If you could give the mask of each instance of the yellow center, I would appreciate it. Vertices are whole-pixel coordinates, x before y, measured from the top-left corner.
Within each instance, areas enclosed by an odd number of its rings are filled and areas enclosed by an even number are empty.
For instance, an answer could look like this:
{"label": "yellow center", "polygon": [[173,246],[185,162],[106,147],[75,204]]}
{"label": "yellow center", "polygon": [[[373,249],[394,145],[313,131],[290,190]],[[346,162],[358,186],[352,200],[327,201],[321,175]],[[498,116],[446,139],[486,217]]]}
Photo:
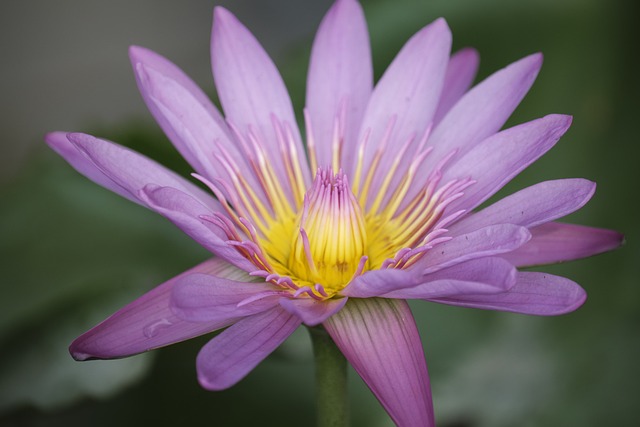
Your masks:
{"label": "yellow center", "polygon": [[261,243],[270,259],[270,264],[279,275],[288,276],[299,286],[310,286],[321,285],[328,295],[334,295],[345,287],[357,272],[361,273],[366,265],[367,236],[364,218],[361,209],[350,188],[345,176],[340,173],[335,175],[329,170],[320,170],[311,188],[305,196],[302,209],[297,215],[273,227]]}
{"label": "yellow center", "polygon": [[[332,145],[332,166],[319,168],[313,183],[303,169],[289,128],[274,118],[274,124],[280,145],[281,167],[275,170],[271,165],[277,154],[265,151],[259,136],[251,130],[246,138],[240,132],[236,133],[258,185],[252,184],[247,180],[233,158],[223,151],[219,159],[228,171],[228,182],[220,180],[215,184],[197,175],[214,193],[225,209],[227,216],[219,213],[201,219],[214,223],[227,237],[227,242],[256,267],[252,274],[291,291],[297,296],[324,299],[338,296],[353,278],[369,270],[392,268],[401,269],[414,264],[426,250],[447,239],[445,226],[464,211],[453,212],[443,218],[446,206],[462,194],[462,190],[473,183],[472,179],[453,180],[440,186],[441,170],[451,156],[441,160],[429,177],[421,177],[417,172],[421,163],[430,152],[425,146],[429,130],[419,139],[410,138],[382,165],[388,137],[376,149],[372,158],[365,162],[366,137],[358,149],[352,187],[339,167],[342,149],[339,122],[336,127],[338,133]],[[312,169],[318,167],[313,136],[310,130],[308,137],[309,161]],[[405,154],[412,145],[413,151],[407,164]]]}

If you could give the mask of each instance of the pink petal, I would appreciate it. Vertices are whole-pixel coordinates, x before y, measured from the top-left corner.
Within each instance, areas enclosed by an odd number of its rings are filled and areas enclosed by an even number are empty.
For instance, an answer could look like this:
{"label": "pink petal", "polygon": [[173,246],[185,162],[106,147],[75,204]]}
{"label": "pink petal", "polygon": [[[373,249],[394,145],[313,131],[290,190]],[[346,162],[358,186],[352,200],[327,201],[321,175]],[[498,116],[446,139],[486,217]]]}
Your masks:
{"label": "pink petal", "polygon": [[479,212],[468,216],[448,228],[451,234],[456,235],[468,232],[478,228],[500,223],[507,223],[519,225],[530,228],[565,216],[583,207],[594,194],[596,186],[593,182],[583,179],[561,179],[563,180],[548,181],[540,183],[519,191],[502,199]]}
{"label": "pink petal", "polygon": [[348,298],[334,298],[320,302],[310,298],[285,298],[280,299],[280,304],[284,309],[300,318],[307,326],[315,326],[323,322],[328,318],[343,308],[346,303]]}
{"label": "pink petal", "polygon": [[507,292],[489,295],[470,295],[439,299],[432,299],[431,301],[458,306],[536,315],[559,315],[573,311],[582,305],[586,299],[586,292],[577,284],[566,278],[538,272],[519,272],[516,284]]}
{"label": "pink petal", "polygon": [[428,373],[420,337],[411,312],[406,302],[399,300],[372,298],[370,299],[350,299],[344,308],[324,322],[324,326],[344,355],[379,400],[395,423],[401,427],[426,426],[434,426],[433,408]]}
{"label": "pink petal", "polygon": [[224,277],[232,277],[238,279],[251,277],[222,260],[213,258],[165,282],[118,311],[101,323],[74,340],[69,349],[73,357],[77,360],[118,358],[132,355],[181,341],[225,327],[232,323],[236,319],[230,318],[218,321],[193,323],[175,316],[170,307],[171,294],[176,283],[183,278],[195,273],[201,273]]}
{"label": "pink petal", "polygon": [[85,134],[77,133],[67,134],[68,140],[93,163],[95,167],[125,192],[135,199],[140,200],[139,191],[149,184],[174,188],[188,194],[213,211],[219,211],[223,209],[214,198],[193,184],[150,159],[127,148],[108,141]]}
{"label": "pink petal", "polygon": [[213,212],[207,207],[189,195],[174,188],[168,187],[147,186],[140,193],[141,199],[151,208],[168,219],[193,239],[205,248],[221,258],[246,271],[255,271],[255,266],[245,258],[238,253],[236,249],[226,243],[227,236],[214,225],[202,219],[203,216],[211,216]]}
{"label": "pink petal", "polygon": [[479,64],[479,54],[475,49],[469,48],[465,48],[460,50],[451,56],[447,69],[443,86],[443,89],[433,121],[436,126],[461,97],[462,97],[472,84],[477,72]]}
{"label": "pink petal", "polygon": [[[243,166],[245,170],[250,170],[235,144],[229,143],[231,139],[228,128],[222,117],[210,100],[194,82],[175,65],[163,57],[149,50],[133,45],[130,49],[130,56],[139,89],[148,107],[166,134],[185,159],[189,162],[198,173],[210,179],[222,177],[226,178],[223,167],[216,156],[222,153],[217,144],[223,145],[225,151],[230,154],[236,163]],[[251,176],[246,177],[251,181]]]}
{"label": "pink petal", "polygon": [[465,262],[423,276],[409,275],[406,270],[387,269],[368,272],[357,278],[343,290],[342,294],[359,298],[381,297],[388,298],[411,299],[424,299],[437,298],[469,294],[495,293],[507,290],[515,283],[516,270],[510,263],[500,258],[486,257]]}
{"label": "pink petal", "polygon": [[421,273],[404,269],[398,269],[388,268],[390,269],[375,270],[367,271],[362,275],[355,278],[341,291],[341,295],[357,298],[366,298],[375,297],[389,292],[394,290],[416,286],[424,281]]}
{"label": "pink petal", "polygon": [[[299,132],[289,95],[277,69],[267,54],[252,34],[229,11],[217,6],[214,11],[214,19],[211,42],[213,72],[220,101],[227,119],[237,126],[241,133],[246,135],[252,129],[258,134],[262,148],[279,177],[281,183],[286,183],[286,173],[276,132],[272,122],[272,115],[290,127],[295,148],[299,156],[304,156]],[[306,177],[309,172],[305,162],[300,162]]]}
{"label": "pink petal", "polygon": [[493,74],[467,92],[453,107],[434,130],[429,140],[429,144],[433,146],[434,150],[426,160],[424,166],[425,170],[430,170],[445,156],[455,149],[462,155],[479,142],[495,133],[501,128],[531,87],[542,65],[542,54],[533,54],[522,59]]}
{"label": "pink petal", "polygon": [[214,338],[201,349],[196,361],[199,381],[202,387],[211,390],[221,390],[232,386],[243,378],[258,364],[282,343],[301,323],[300,319],[278,306],[270,310],[243,319],[233,325]]}
{"label": "pink petal", "polygon": [[426,252],[413,268],[417,269],[424,269],[422,274],[428,274],[464,261],[488,256],[492,256],[512,251],[526,243],[531,237],[530,233],[525,227],[509,224],[500,224],[482,228],[463,235],[457,236],[451,240],[437,245],[432,249]]}
{"label": "pink petal", "polygon": [[[261,282],[246,283],[205,274],[191,274],[180,279],[174,287],[172,295],[171,308],[178,317],[187,321],[198,322],[216,322],[243,317],[261,312],[276,306],[280,297],[278,290],[275,286]],[[245,300],[261,293],[267,294],[266,298],[260,298],[246,304],[240,304]]]}
{"label": "pink petal", "polygon": [[[376,151],[383,143],[386,129],[394,116],[395,122],[390,140],[394,142],[387,147],[389,155],[384,156],[376,176],[383,177],[398,150],[398,145],[403,145],[409,138],[414,137],[416,142],[420,140],[431,123],[439,101],[448,62],[451,45],[451,34],[445,20],[441,18],[424,28],[412,37],[403,47],[375,87],[364,117],[359,139],[362,140],[365,134],[370,130],[368,146],[364,153],[364,170],[367,170]],[[412,151],[408,150],[405,157],[407,163],[411,161]]]}
{"label": "pink petal", "polygon": [[331,148],[335,122],[342,102],[346,102],[346,119],[344,123],[343,159],[342,164],[351,164],[363,115],[373,87],[373,72],[367,27],[361,6],[354,0],[336,1],[321,23],[315,38],[312,50],[307,83],[306,104],[312,126],[316,146],[318,166],[323,167],[332,165]]}
{"label": "pink petal", "polygon": [[[379,296],[386,298],[415,299],[431,300],[435,298],[442,298],[462,296],[470,294],[496,294],[510,289],[516,283],[516,269],[508,262],[499,262],[497,258],[487,258],[468,262],[475,265],[469,266],[464,264],[450,268],[452,277],[439,278],[429,277],[428,281],[417,286],[395,290]],[[455,274],[459,266],[463,268],[462,274]],[[477,274],[467,274],[471,268]],[[487,260],[490,260],[490,270],[486,268],[488,264]],[[456,275],[462,276],[457,279]],[[485,261],[480,263],[474,261]]]}
{"label": "pink petal", "polygon": [[512,252],[501,256],[518,267],[523,267],[563,262],[588,257],[615,249],[623,243],[624,236],[616,231],[570,224],[551,222],[531,229],[532,239],[523,246]]}
{"label": "pink petal", "polygon": [[96,183],[136,203],[141,203],[137,196],[132,194],[124,188],[117,184],[108,176],[104,173],[86,156],[73,144],[69,140],[66,132],[52,132],[45,136],[46,143],[80,173]]}
{"label": "pink petal", "polygon": [[469,151],[447,169],[442,178],[442,183],[457,178],[470,177],[478,182],[464,190],[465,195],[447,206],[451,213],[461,209],[469,211],[487,199],[501,188],[521,171],[540,157],[552,147],[568,129],[571,123],[571,117],[562,115],[548,115],[543,118],[535,120],[507,129],[484,140]]}

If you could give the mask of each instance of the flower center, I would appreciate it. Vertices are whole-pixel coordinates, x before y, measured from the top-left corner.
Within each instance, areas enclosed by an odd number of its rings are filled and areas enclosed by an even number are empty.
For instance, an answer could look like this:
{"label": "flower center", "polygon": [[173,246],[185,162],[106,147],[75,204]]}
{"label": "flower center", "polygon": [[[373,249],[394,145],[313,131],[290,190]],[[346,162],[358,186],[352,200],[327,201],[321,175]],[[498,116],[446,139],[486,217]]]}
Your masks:
{"label": "flower center", "polygon": [[475,181],[468,177],[441,183],[444,167],[457,152],[452,152],[439,161],[427,176],[419,172],[421,165],[432,149],[426,145],[430,129],[425,130],[421,138],[412,135],[398,146],[389,147],[395,120],[393,115],[382,139],[372,150],[368,150],[369,132],[365,132],[355,157],[352,186],[340,168],[343,137],[345,108],[341,108],[341,113],[337,115],[329,165],[319,168],[312,128],[307,116],[308,148],[310,166],[318,170],[313,182],[298,154],[291,127],[273,115],[272,120],[279,150],[269,150],[259,130],[250,126],[246,135],[230,123],[254,179],[246,179],[244,170],[236,164],[236,159],[221,147],[218,159],[226,170],[227,178],[210,181],[200,175],[194,175],[211,189],[227,212],[200,216],[227,236],[225,241],[257,268],[249,274],[260,277],[293,293],[295,297],[309,297],[320,300],[338,296],[353,278],[368,270],[409,268],[417,262],[425,252],[442,242],[448,240],[446,227],[465,211],[447,212],[449,205],[463,194],[463,190]]}
{"label": "flower center", "polygon": [[288,269],[297,280],[314,284],[321,284],[328,294],[335,294],[344,288],[354,276],[363,272],[367,261],[366,251],[367,245],[367,236],[364,217],[358,202],[352,192],[346,176],[341,171],[334,175],[331,169],[319,169],[310,190],[305,195],[302,211],[298,215],[296,223],[298,228],[293,235],[288,262]]}

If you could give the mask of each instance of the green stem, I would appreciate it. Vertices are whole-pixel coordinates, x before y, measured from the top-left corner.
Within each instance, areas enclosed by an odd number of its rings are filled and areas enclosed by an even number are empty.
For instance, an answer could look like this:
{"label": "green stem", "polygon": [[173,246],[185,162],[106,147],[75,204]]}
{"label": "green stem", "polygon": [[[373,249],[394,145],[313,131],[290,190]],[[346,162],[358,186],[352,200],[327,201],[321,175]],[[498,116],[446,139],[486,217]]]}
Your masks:
{"label": "green stem", "polygon": [[317,427],[347,427],[349,423],[347,388],[347,361],[323,326],[308,328],[313,345],[315,364],[316,396]]}

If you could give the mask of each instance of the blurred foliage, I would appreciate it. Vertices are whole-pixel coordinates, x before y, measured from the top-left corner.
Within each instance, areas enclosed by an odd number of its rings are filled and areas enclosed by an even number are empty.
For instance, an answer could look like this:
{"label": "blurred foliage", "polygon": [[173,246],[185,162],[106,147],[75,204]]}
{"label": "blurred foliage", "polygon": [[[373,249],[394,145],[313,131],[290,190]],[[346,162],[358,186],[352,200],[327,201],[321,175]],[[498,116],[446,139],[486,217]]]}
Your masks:
{"label": "blurred foliage", "polygon": [[[555,149],[509,184],[503,194],[545,179],[582,176],[599,183],[598,193],[587,207],[569,218],[574,222],[622,230],[629,243],[622,250],[590,259],[544,269],[579,281],[589,293],[589,302],[575,313],[557,318],[538,318],[417,303],[413,306],[424,340],[440,426],[481,426],[635,425],[640,373],[638,246],[640,232],[629,196],[639,181],[636,121],[638,84],[633,74],[638,64],[633,52],[638,38],[632,1],[579,0],[557,1],[396,1],[369,0],[364,2],[372,39],[376,76],[380,75],[405,40],[422,26],[439,16],[446,16],[454,34],[454,49],[474,45],[481,53],[480,78],[531,52],[544,51],[546,64],[533,89],[509,122],[515,124],[556,111],[575,115],[574,126]],[[256,425],[300,426],[313,424],[313,377],[309,343],[302,329],[238,385],[224,392],[208,393],[197,386],[194,358],[207,336],[144,355],[118,361],[75,363],[66,353],[68,344],[76,336],[146,290],[204,259],[208,254],[164,220],[88,182],[43,147],[18,179],[0,189],[0,265],[3,276],[0,323],[0,424],[22,426],[200,425],[229,426]],[[144,153],[186,176],[190,169],[148,119],[142,123],[130,122],[115,130],[93,124],[94,134],[113,139]],[[289,54],[277,61],[290,89],[296,110],[301,112],[311,38],[291,47]],[[361,380],[352,372],[350,378],[354,425],[376,427],[393,425]]]}

